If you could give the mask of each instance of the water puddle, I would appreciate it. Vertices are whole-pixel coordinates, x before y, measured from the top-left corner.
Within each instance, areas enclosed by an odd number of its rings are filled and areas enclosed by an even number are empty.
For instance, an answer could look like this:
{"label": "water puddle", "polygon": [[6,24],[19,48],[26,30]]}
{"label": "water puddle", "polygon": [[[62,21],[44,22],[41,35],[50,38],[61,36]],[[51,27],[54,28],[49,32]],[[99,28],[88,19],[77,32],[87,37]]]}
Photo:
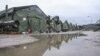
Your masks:
{"label": "water puddle", "polygon": [[[92,49],[95,47],[90,47],[90,48],[88,47],[92,45],[88,42],[86,41],[88,40],[84,40],[84,37],[87,37],[87,35],[81,34],[57,34],[55,35],[32,35],[36,38],[40,40],[29,44],[27,44],[21,45],[9,47],[8,48],[4,48],[0,49],[0,56],[95,56],[95,55],[98,56],[99,55],[100,50],[95,49],[97,50]],[[96,53],[94,54],[92,53],[94,52]],[[99,51],[99,52],[95,52],[96,51]]]}

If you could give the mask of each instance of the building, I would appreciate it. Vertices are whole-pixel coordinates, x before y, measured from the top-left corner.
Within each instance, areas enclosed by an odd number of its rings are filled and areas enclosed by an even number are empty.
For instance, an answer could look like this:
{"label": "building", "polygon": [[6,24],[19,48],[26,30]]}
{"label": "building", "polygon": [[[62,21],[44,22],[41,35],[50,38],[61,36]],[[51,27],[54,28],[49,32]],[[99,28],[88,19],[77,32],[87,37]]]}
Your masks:
{"label": "building", "polygon": [[53,32],[60,32],[61,30],[61,23],[62,25],[60,18],[59,20],[59,16],[56,16],[52,18],[52,23],[51,24]]}
{"label": "building", "polygon": [[[37,5],[27,5],[29,6],[25,6],[15,7],[7,9],[7,11],[5,10],[1,11],[0,14],[0,22],[2,22],[3,24],[3,22],[7,23],[8,22],[15,21],[19,22],[19,24],[17,30],[19,32],[28,32],[26,31],[33,32],[45,32],[46,26],[45,27],[46,23],[46,19],[45,21],[46,15]],[[8,26],[4,26],[3,29],[1,25],[0,26],[0,31],[4,31],[4,28],[8,28],[7,27]],[[8,17],[5,15],[8,14]],[[11,25],[6,24],[9,26]],[[9,28],[7,29],[11,29]],[[8,30],[10,31],[12,30]]]}

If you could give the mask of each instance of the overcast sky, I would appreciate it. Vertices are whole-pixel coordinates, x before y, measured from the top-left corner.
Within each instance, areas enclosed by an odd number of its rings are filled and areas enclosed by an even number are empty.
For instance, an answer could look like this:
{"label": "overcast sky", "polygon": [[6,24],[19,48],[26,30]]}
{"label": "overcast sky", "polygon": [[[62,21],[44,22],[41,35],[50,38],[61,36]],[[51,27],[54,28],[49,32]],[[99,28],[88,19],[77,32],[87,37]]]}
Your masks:
{"label": "overcast sky", "polygon": [[57,15],[61,17],[59,18],[63,21],[68,20],[68,21],[73,23],[76,24],[87,24],[96,22],[100,17],[100,0],[0,0],[0,10],[4,10],[6,4],[10,5],[9,6],[9,8],[17,6],[32,5],[36,4],[37,5],[48,15],[55,16]]}

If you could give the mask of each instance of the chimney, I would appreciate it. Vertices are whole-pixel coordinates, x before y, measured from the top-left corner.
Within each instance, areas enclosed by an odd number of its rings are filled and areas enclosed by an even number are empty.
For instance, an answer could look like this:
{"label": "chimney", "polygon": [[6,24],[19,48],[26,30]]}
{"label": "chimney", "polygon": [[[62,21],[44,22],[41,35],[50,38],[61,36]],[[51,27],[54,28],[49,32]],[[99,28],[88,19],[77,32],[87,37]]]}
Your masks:
{"label": "chimney", "polygon": [[6,21],[8,18],[8,6],[7,4],[5,8],[6,12],[5,15],[6,13]]}

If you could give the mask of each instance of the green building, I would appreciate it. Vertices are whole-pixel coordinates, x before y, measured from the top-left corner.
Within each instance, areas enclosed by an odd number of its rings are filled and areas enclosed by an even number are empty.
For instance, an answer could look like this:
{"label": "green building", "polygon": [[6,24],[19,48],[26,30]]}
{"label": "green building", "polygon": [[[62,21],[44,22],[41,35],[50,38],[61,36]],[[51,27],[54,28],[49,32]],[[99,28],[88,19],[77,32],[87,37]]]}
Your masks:
{"label": "green building", "polygon": [[60,32],[61,30],[61,19],[60,21],[59,16],[56,16],[52,18],[52,25],[51,23],[52,27],[52,28],[54,32]]}
{"label": "green building", "polygon": [[[7,10],[8,12],[8,18],[6,18],[6,14],[6,10],[0,12],[0,22],[9,21],[13,21],[11,20],[18,21],[19,22],[18,31],[19,32],[28,32],[26,31],[31,30],[31,32],[45,32],[46,30],[45,31],[46,27],[46,22],[45,18],[47,17],[45,13],[36,5],[30,5],[28,6],[23,6],[10,8]],[[0,31],[2,27],[0,26],[1,27],[0,29]]]}
{"label": "green building", "polygon": [[65,32],[69,30],[69,24],[67,20],[63,23],[62,24],[62,31]]}

